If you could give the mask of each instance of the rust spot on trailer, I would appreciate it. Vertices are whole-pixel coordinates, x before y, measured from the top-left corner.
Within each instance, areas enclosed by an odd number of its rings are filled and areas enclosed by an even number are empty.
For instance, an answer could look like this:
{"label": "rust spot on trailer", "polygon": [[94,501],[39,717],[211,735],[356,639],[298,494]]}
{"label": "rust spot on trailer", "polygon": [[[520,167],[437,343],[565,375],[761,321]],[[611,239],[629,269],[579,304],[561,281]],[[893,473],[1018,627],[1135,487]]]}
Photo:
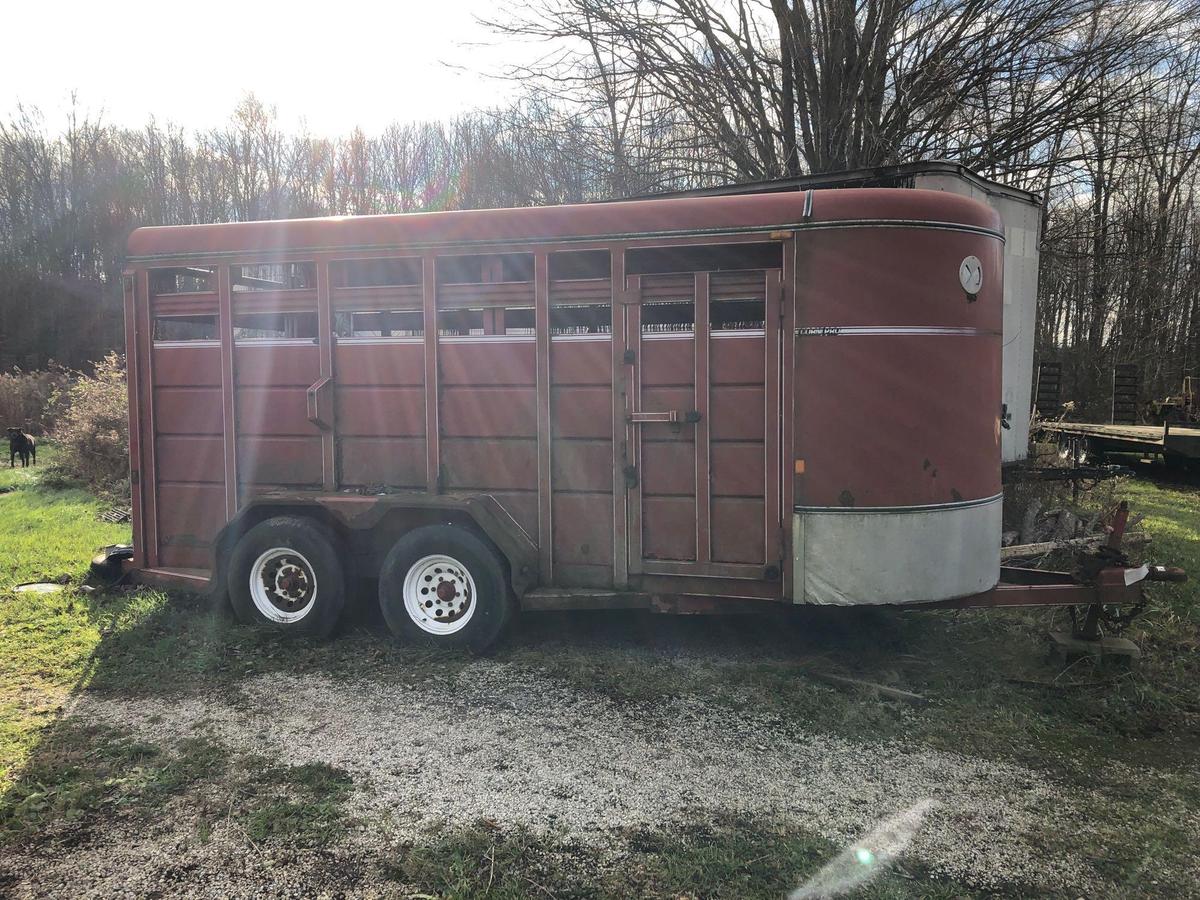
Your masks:
{"label": "rust spot on trailer", "polygon": [[955,502],[959,502],[963,500],[961,493],[957,489],[951,488],[951,494],[952,498]]}
{"label": "rust spot on trailer", "polygon": [[845,488],[839,495],[838,499],[841,505],[847,507],[853,507],[855,504],[855,499],[853,494]]}
{"label": "rust spot on trailer", "polygon": [[161,543],[165,545],[196,547],[205,547],[209,546],[209,541],[189,533],[178,533],[163,538]]}

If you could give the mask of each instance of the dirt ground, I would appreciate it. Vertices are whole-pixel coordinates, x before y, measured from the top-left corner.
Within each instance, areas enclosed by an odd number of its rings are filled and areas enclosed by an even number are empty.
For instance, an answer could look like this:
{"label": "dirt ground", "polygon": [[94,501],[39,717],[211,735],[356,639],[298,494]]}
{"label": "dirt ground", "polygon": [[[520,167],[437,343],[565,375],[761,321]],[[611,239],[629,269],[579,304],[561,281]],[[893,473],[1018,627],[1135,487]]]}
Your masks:
{"label": "dirt ground", "polygon": [[[0,864],[0,885],[8,896],[146,896],[158,893],[198,896],[428,896],[380,877],[378,861],[393,850],[441,831],[483,823],[498,830],[517,828],[619,867],[624,836],[643,828],[660,832],[728,816],[812,832],[838,846],[847,845],[881,819],[926,799],[935,802],[906,855],[928,875],[979,892],[1092,896],[1105,892],[1084,855],[1104,796],[1041,770],[895,740],[867,741],[823,733],[748,704],[738,708],[693,695],[614,700],[503,659],[477,659],[455,670],[400,684],[389,680],[341,680],[322,673],[254,675],[229,696],[117,697],[81,695],[64,710],[68,721],[108,727],[155,746],[176,747],[200,735],[239,755],[293,767],[318,762],[352,774],[354,788],[345,806],[347,832],[334,846],[306,850],[252,840],[231,817],[212,816],[194,795],[175,796],[150,826],[118,820],[67,849],[48,843],[20,848]],[[720,677],[729,660],[703,654],[673,662]],[[1195,809],[1180,809],[1181,827],[1200,840],[1200,818]],[[1079,852],[1046,843],[1052,834],[1076,836]],[[220,805],[229,787],[218,782],[199,789]],[[203,841],[195,840],[201,807],[212,823]],[[921,713],[896,709],[901,719]]]}

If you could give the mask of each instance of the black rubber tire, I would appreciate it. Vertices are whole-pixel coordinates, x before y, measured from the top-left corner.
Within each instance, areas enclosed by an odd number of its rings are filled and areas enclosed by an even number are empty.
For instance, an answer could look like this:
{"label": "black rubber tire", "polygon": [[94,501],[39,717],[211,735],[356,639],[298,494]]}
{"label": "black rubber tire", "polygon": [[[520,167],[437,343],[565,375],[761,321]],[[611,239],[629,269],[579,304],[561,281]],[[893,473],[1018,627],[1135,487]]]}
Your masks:
{"label": "black rubber tire", "polygon": [[[282,633],[323,637],[328,636],[337,625],[345,604],[345,578],[339,548],[322,527],[301,517],[281,516],[266,520],[252,527],[237,541],[230,558],[227,571],[227,586],[230,603],[237,618],[244,624],[269,627]],[[317,594],[311,611],[298,621],[285,623],[269,619],[256,608],[250,589],[251,568],[263,553],[276,546],[296,550],[310,563],[317,586]]]}
{"label": "black rubber tire", "polygon": [[[405,535],[393,547],[385,559],[379,576],[379,601],[382,614],[393,635],[424,647],[465,648],[477,653],[485,651],[500,638],[515,613],[515,602],[507,583],[504,564],[496,551],[470,531],[451,525],[432,525],[419,528]],[[476,589],[476,610],[461,631],[438,636],[424,630],[406,612],[403,596],[403,585],[410,568],[421,559],[432,554],[445,554],[459,561],[468,571]]]}
{"label": "black rubber tire", "polygon": [[93,558],[90,565],[90,578],[108,584],[115,584],[123,576],[122,561],[133,558],[134,553],[132,545],[114,545],[101,549]]}

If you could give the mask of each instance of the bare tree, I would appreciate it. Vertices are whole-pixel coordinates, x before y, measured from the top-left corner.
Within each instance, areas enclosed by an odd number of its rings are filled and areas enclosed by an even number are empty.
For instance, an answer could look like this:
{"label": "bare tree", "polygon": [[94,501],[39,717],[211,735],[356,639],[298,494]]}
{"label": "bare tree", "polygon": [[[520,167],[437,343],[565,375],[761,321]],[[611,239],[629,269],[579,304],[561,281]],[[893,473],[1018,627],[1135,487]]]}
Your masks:
{"label": "bare tree", "polygon": [[270,107],[247,96],[225,126],[194,134],[153,120],[140,130],[119,129],[77,110],[55,131],[32,109],[0,123],[0,367],[43,364],[52,357],[79,366],[121,342],[120,277],[125,239],[133,226],[277,217],[559,203],[722,183],[818,168],[952,155],[1042,195],[1045,201],[1037,353],[1066,362],[1069,396],[1095,415],[1107,404],[1107,371],[1111,363],[1145,360],[1148,392],[1173,391],[1183,373],[1200,374],[1200,44],[1177,4],[1155,7],[1158,19],[1146,21],[1136,5],[1003,0],[995,8],[967,0],[865,0],[849,5],[831,0],[544,0],[502,20],[510,34],[535,37],[548,48],[535,66],[509,73],[526,84],[516,103],[443,122],[396,123],[381,133],[327,138],[281,130]]}
{"label": "bare tree", "polygon": [[506,36],[551,42],[552,49],[532,64],[513,69],[511,77],[534,79],[589,110],[603,103],[616,147],[613,171],[629,153],[631,125],[648,96],[665,98],[679,114],[679,122],[729,164],[731,176],[744,179],[872,166],[947,152],[983,168],[998,168],[1088,118],[1106,101],[1091,90],[1098,71],[1133,80],[1160,63],[1194,8],[1177,4],[1152,8],[1135,0],[618,0],[544,0],[511,8],[487,24]]}

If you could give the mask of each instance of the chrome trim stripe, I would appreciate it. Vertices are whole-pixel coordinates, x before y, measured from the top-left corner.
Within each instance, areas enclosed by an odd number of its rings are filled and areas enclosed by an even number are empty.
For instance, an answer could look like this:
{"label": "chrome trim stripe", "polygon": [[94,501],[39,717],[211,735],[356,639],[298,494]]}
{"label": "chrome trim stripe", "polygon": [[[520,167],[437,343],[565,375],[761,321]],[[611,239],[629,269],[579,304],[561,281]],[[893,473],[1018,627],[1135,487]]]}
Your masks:
{"label": "chrome trim stripe", "polygon": [[885,514],[924,512],[964,509],[988,505],[1003,500],[1003,493],[984,498],[937,504],[887,507],[823,506],[793,506],[793,513],[822,513],[845,514],[862,513]]}
{"label": "chrome trim stripe", "polygon": [[424,345],[424,337],[370,337],[334,336],[334,345],[345,346],[354,346],[383,344],[412,345]]}
{"label": "chrome trim stripe", "polygon": [[497,335],[438,335],[438,343],[447,344],[497,343],[534,343],[537,338],[533,335]]}
{"label": "chrome trim stripe", "polygon": [[1001,336],[1000,330],[966,327],[904,326],[804,326],[795,329],[795,337],[902,335],[948,335],[971,336]]}
{"label": "chrome trim stripe", "polygon": [[610,343],[612,338],[611,333],[581,333],[579,334],[569,334],[551,335],[550,339],[552,343],[563,342],[572,342],[593,341]]}
{"label": "chrome trim stripe", "polygon": [[765,329],[731,329],[726,331],[716,330],[710,331],[710,339],[718,340],[723,339],[752,338],[758,338],[765,337]]}
{"label": "chrome trim stripe", "polygon": [[[691,340],[695,338],[695,331],[690,329],[685,331],[657,332],[642,333],[641,338],[644,341],[675,340]],[[725,331],[710,331],[709,337],[716,340],[758,337],[765,337],[765,330],[740,329]]]}
{"label": "chrome trim stripe", "polygon": [[191,348],[199,347],[220,348],[220,343],[219,339],[199,339],[197,340],[159,340],[152,343],[153,348],[158,349]]}
{"label": "chrome trim stripe", "polygon": [[[450,241],[419,243],[281,247],[275,256],[266,257],[267,261],[299,253],[350,253],[375,250],[400,251],[412,255],[414,251],[462,247],[499,247],[511,245],[525,246],[547,244],[594,243],[636,240],[748,234],[768,234],[775,231],[856,228],[910,228],[957,231],[977,234],[1005,241],[1003,232],[982,227],[950,222],[894,219],[859,219],[825,222],[802,222],[732,228],[690,229],[635,233],[622,233],[538,238]],[[127,256],[127,261],[137,263],[158,260],[252,258],[262,260],[263,249],[204,252],[186,251]]]}
{"label": "chrome trim stripe", "polygon": [[318,338],[242,338],[234,337],[234,347],[255,346],[318,346]]}
{"label": "chrome trim stripe", "polygon": [[777,226],[768,230],[785,230],[789,229],[810,230],[822,230],[848,228],[911,228],[954,231],[972,233],[994,238],[1004,243],[1006,239],[1004,232],[982,227],[951,222],[891,219],[861,219],[797,224],[788,226]]}
{"label": "chrome trim stripe", "polygon": [[641,333],[641,340],[646,341],[685,340],[695,340],[695,330],[689,329],[678,331]]}

